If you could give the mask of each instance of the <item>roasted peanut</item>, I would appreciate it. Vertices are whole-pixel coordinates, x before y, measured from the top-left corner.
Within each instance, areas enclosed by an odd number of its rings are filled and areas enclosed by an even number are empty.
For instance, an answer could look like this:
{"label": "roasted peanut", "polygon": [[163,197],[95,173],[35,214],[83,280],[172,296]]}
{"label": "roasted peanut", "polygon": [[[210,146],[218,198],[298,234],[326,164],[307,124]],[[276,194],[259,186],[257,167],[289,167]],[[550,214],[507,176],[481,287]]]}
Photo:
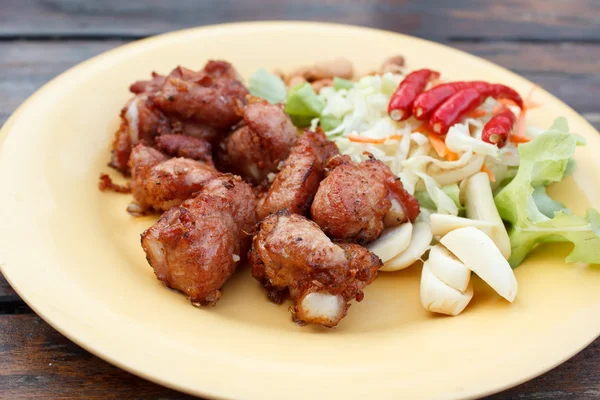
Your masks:
{"label": "roasted peanut", "polygon": [[352,79],[353,75],[353,64],[347,59],[341,57],[334,60],[316,63],[310,72],[313,73],[306,79],[311,80],[315,80],[338,77],[346,79]]}
{"label": "roasted peanut", "polygon": [[333,85],[333,79],[329,78],[323,78],[325,79],[320,79],[312,82],[311,84],[314,90],[317,94],[320,93],[321,89],[325,87],[328,87]]}
{"label": "roasted peanut", "polygon": [[403,56],[399,55],[395,55],[397,56],[392,56],[386,59],[382,64],[381,69],[383,69],[388,66],[390,65],[394,65],[402,67],[405,65],[405,61]]}
{"label": "roasted peanut", "polygon": [[280,69],[277,68],[272,71],[272,73],[280,78],[285,81],[285,76],[284,72]]}
{"label": "roasted peanut", "polygon": [[306,82],[306,80],[303,76],[299,75],[293,75],[295,76],[290,76],[288,80],[287,81],[287,86],[288,88],[292,88],[305,82]]}
{"label": "roasted peanut", "polygon": [[313,75],[312,68],[313,67],[303,66],[305,67],[300,67],[293,71],[287,75],[286,74],[288,85],[289,87],[289,81],[295,77],[301,77],[305,79],[306,80]]}
{"label": "roasted peanut", "polygon": [[393,74],[401,74],[403,70],[403,67],[398,65],[393,64],[389,64],[383,67],[382,67],[379,73],[382,74],[388,73],[389,72]]}

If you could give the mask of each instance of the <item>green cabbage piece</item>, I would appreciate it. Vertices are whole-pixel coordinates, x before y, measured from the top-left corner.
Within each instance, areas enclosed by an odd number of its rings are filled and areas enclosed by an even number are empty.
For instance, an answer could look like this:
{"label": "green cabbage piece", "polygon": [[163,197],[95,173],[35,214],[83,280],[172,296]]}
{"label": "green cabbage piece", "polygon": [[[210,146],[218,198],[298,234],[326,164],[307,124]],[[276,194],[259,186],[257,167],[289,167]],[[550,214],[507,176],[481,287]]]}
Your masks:
{"label": "green cabbage piece", "polygon": [[545,189],[549,184],[561,181],[564,177],[579,141],[578,137],[569,133],[568,125],[565,118],[557,118],[551,128],[528,143],[519,145],[520,164],[517,174],[513,180],[496,195],[495,202],[501,217],[510,224],[509,233],[511,244],[511,255],[509,262],[513,268],[519,265],[526,256],[538,243],[564,241],[572,242],[575,246],[565,261],[570,262],[600,263],[600,214],[595,209],[589,209],[584,217],[574,215],[560,203],[556,202],[548,196]]}
{"label": "green cabbage piece", "polygon": [[248,89],[251,95],[262,98],[273,104],[284,102],[286,99],[287,91],[286,86],[282,79],[267,70],[260,68],[250,77]]}
{"label": "green cabbage piece", "polygon": [[298,127],[305,127],[310,126],[311,120],[320,116],[325,106],[324,102],[319,98],[310,84],[306,82],[295,87],[290,90],[284,110],[290,117],[293,123]]}
{"label": "green cabbage piece", "polygon": [[349,80],[337,77],[334,77],[333,82],[333,86],[336,91],[338,90],[345,89],[350,89],[354,86],[354,82],[353,82]]}
{"label": "green cabbage piece", "polygon": [[321,118],[319,123],[322,129],[326,132],[333,130],[337,127],[342,123],[342,120],[332,115],[323,115]]}

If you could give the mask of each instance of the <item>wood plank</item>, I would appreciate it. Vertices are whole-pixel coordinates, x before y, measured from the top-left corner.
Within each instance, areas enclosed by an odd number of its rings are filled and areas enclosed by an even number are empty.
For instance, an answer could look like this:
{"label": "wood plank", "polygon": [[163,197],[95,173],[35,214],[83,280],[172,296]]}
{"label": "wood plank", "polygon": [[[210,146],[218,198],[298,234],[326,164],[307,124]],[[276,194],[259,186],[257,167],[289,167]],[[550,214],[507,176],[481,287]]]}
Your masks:
{"label": "wood plank", "polygon": [[598,339],[581,352],[560,366],[533,380],[493,396],[488,397],[487,400],[501,400],[518,399],[522,400],[549,399],[563,399],[567,398],[582,399],[597,398],[600,394],[600,358],[600,339]]}
{"label": "wood plank", "polygon": [[24,306],[24,303],[12,288],[5,278],[0,273],[0,314],[10,312],[16,308],[20,306]]}
{"label": "wood plank", "polygon": [[[597,61],[600,57],[600,44],[554,44],[548,43],[526,44],[503,42],[494,44],[472,43],[455,43],[454,46],[471,53],[479,55],[519,73],[553,93],[580,113],[595,119],[590,121],[600,130],[600,121],[596,118],[600,113],[600,98],[595,94],[600,92],[600,77],[597,73]],[[3,78],[0,83],[0,123],[3,123],[18,106],[22,102],[39,87],[63,71],[83,60],[124,43],[123,41],[79,41],[45,42],[32,41],[0,42],[0,68],[3,72]]]}
{"label": "wood plank", "polygon": [[64,399],[110,399],[157,398],[173,400],[178,399],[192,399],[190,397],[159,386],[131,375],[97,358],[73,343],[56,331],[34,314],[27,315],[0,315],[0,397],[8,399],[39,398]]}
{"label": "wood plank", "polygon": [[[77,346],[57,332],[35,315],[8,315],[0,316],[0,388],[3,398],[38,398],[69,399],[73,398],[102,399],[157,398],[166,399],[189,399],[189,397],[143,380],[110,365]],[[540,377],[506,392],[490,397],[488,400],[558,398],[590,398],[600,393],[600,366],[597,361],[600,357],[600,338],[579,354],[561,366]]]}
{"label": "wood plank", "polygon": [[479,43],[450,43],[451,46],[490,60],[507,68],[517,71],[521,74],[527,73],[578,76],[582,75],[597,76],[600,71],[598,64],[600,57],[600,44],[546,43],[517,43],[503,41],[505,42]]}
{"label": "wood plank", "polygon": [[76,36],[81,37],[141,37],[183,28],[226,22],[264,20],[300,20],[323,21],[352,24],[381,28],[437,40],[460,39],[467,40],[504,39],[600,41],[600,8],[595,0],[566,1],[562,0],[519,0],[488,2],[472,0],[457,0],[450,2],[431,0],[358,0],[350,2],[343,0],[250,0],[242,2],[234,0],[191,1],[187,0],[128,2],[117,0],[100,1],[70,0],[3,0],[0,16],[0,37]]}

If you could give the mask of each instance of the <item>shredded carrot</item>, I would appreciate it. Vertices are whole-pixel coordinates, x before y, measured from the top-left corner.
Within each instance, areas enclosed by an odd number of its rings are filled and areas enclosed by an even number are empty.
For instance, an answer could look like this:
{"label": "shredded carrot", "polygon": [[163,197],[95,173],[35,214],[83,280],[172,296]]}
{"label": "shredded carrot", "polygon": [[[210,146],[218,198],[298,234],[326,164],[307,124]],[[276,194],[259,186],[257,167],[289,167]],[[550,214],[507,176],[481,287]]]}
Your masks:
{"label": "shredded carrot", "polygon": [[424,133],[430,133],[429,126],[426,122],[423,122],[415,131],[415,132]]}
{"label": "shredded carrot", "polygon": [[403,135],[399,134],[395,134],[390,136],[386,139],[388,139],[401,140],[403,137]]}
{"label": "shredded carrot", "polygon": [[361,143],[376,144],[383,144],[386,140],[385,138],[379,139],[360,136],[349,135],[348,138],[351,142]]}
{"label": "shredded carrot", "polygon": [[447,156],[446,154],[446,159],[449,161],[457,161],[459,158],[458,154],[453,152],[448,149]]}
{"label": "shredded carrot", "polygon": [[503,110],[505,109],[505,106],[503,105],[496,105],[492,110],[492,115],[495,116]]}
{"label": "shredded carrot", "polygon": [[444,158],[449,161],[455,161],[459,159],[458,155],[450,150],[446,145],[443,139],[438,136],[434,134],[429,134],[428,137],[431,144],[434,149],[440,158]]}
{"label": "shredded carrot", "polygon": [[467,117],[472,118],[478,118],[486,115],[487,113],[485,110],[481,109],[476,109],[467,114]]}
{"label": "shredded carrot", "polygon": [[496,179],[492,171],[484,164],[483,164],[481,168],[481,172],[485,172],[488,176],[490,181],[492,182],[496,182]]}
{"label": "shredded carrot", "polygon": [[532,139],[528,137],[524,136],[516,135],[511,135],[509,139],[512,143],[518,144],[527,143],[531,141]]}
{"label": "shredded carrot", "polygon": [[503,105],[508,106],[515,106],[517,105],[514,101],[510,99],[501,98],[497,100],[497,101]]}
{"label": "shredded carrot", "polygon": [[528,104],[533,104],[531,100],[532,96],[534,92],[538,85],[534,85],[530,91],[524,103],[524,106],[518,118],[516,127],[515,132],[512,136],[514,138],[515,136],[520,137],[526,137],[525,133],[526,129],[525,117],[528,110],[529,109]]}
{"label": "shredded carrot", "polygon": [[449,150],[448,149],[444,142],[439,136],[432,134],[431,133],[428,137],[431,144],[433,148],[436,152],[440,158],[445,158]]}
{"label": "shredded carrot", "polygon": [[526,127],[525,122],[525,118],[527,109],[523,108],[518,118],[516,128],[513,135],[511,135],[512,137],[516,136],[523,137],[525,136],[525,131]]}
{"label": "shredded carrot", "polygon": [[526,100],[524,106],[525,107],[529,110],[541,107],[544,104],[540,103],[534,102],[530,100]]}

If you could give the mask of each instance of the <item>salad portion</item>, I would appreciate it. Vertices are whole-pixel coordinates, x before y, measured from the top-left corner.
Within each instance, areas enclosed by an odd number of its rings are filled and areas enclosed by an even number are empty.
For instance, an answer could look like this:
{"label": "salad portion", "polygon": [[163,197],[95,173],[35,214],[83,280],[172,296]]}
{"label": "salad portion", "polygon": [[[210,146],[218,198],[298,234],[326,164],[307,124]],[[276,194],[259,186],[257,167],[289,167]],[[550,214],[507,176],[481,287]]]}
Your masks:
{"label": "salad portion", "polygon": [[574,246],[567,262],[600,263],[600,215],[594,209],[579,217],[547,194],[547,186],[560,181],[575,169],[574,152],[584,140],[570,132],[566,119],[558,117],[547,130],[527,125],[527,111],[537,105],[502,83],[479,81],[451,81],[433,69],[408,70],[399,55],[386,60],[378,71],[356,78],[352,63],[342,58],[307,66],[287,74],[259,69],[245,86],[233,65],[225,60],[210,60],[200,71],[178,66],[167,75],[155,74],[130,86],[133,95],[120,112],[121,123],[114,136],[110,166],[129,179],[126,184],[116,184],[108,174],[100,175],[99,190],[132,194],[129,215],[163,214],[142,236],[141,245],[155,276],[167,287],[183,293],[197,308],[216,305],[228,281],[244,263],[265,291],[267,300],[279,304],[289,301],[292,320],[301,325],[311,323],[333,328],[346,316],[352,303],[362,301],[366,290],[380,275],[422,264],[420,298],[424,310],[450,315],[460,315],[475,295],[471,278],[473,272],[510,303],[515,300],[519,288],[513,271],[536,245],[551,242],[571,242]]}
{"label": "salad portion", "polygon": [[273,103],[283,103],[284,110],[298,129],[321,130],[336,144],[340,152],[358,163],[374,158],[384,163],[401,181],[406,191],[418,199],[422,211],[416,221],[385,229],[379,238],[365,246],[384,262],[379,271],[398,271],[422,260],[421,299],[423,307],[429,311],[455,315],[463,311],[473,296],[470,278],[473,271],[510,303],[517,295],[517,282],[513,271],[536,245],[551,242],[572,242],[574,247],[566,262],[600,263],[600,214],[591,208],[585,216],[574,215],[567,207],[548,196],[545,188],[567,177],[575,168],[574,155],[577,146],[585,144],[583,139],[570,131],[566,119],[558,117],[548,129],[528,125],[527,110],[542,106],[531,101],[531,92],[525,100],[513,88],[497,83],[474,81],[451,82],[435,70],[425,69],[413,71],[405,67],[403,59],[397,56],[387,60],[377,72],[353,80],[347,60],[339,59],[328,64],[339,67],[340,74],[332,67],[329,75],[323,73],[323,63],[284,75],[261,69],[249,81],[249,93]]}

